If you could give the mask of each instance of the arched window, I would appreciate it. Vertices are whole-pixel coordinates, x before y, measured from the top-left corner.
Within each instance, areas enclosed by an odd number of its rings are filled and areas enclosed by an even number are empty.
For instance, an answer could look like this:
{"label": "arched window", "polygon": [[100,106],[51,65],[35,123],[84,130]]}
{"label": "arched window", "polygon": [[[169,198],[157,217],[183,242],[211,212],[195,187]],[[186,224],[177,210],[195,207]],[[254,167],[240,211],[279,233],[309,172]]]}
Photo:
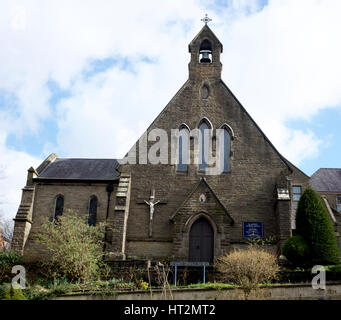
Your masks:
{"label": "arched window", "polygon": [[231,145],[231,141],[234,137],[234,132],[231,126],[230,126],[226,123],[225,123],[219,128],[223,130],[222,133],[222,137],[220,137],[220,147],[219,145],[220,153],[220,167],[222,168],[223,172],[227,172],[230,171],[230,165]]}
{"label": "arched window", "polygon": [[63,214],[64,206],[64,197],[62,195],[58,195],[55,200],[55,206],[54,215],[54,219],[58,219],[58,216],[61,216]]}
{"label": "arched window", "polygon": [[223,172],[228,172],[230,169],[230,143],[231,139],[229,131],[225,128],[223,130],[223,138],[221,142],[222,142],[220,146],[220,151],[222,156],[220,158],[221,163],[220,164],[223,169]]}
{"label": "arched window", "polygon": [[98,201],[96,196],[92,196],[89,201],[88,216],[88,225],[90,226],[94,226],[96,225],[97,215],[97,207]]}
{"label": "arched window", "polygon": [[199,138],[199,171],[204,171],[208,166],[208,152],[210,139],[209,130],[213,128],[208,120],[209,119],[203,118],[199,123],[199,129],[200,133]]}
{"label": "arched window", "polygon": [[187,166],[189,163],[189,156],[190,158],[189,151],[189,146],[190,142],[189,135],[189,130],[187,126],[183,124],[180,128],[178,144],[178,161],[177,170],[180,171],[187,171]]}
{"label": "arched window", "polygon": [[210,42],[206,39],[201,43],[201,44],[199,52],[200,52],[200,63],[211,63],[212,61],[212,47]]}

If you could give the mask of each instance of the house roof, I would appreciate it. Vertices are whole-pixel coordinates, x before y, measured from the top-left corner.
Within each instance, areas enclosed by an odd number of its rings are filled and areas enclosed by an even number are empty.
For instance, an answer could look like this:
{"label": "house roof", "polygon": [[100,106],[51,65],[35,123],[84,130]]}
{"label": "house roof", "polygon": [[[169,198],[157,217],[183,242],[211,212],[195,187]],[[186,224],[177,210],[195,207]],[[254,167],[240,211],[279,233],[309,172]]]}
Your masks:
{"label": "house roof", "polygon": [[321,168],[315,172],[311,177],[311,185],[314,190],[321,192],[340,192],[341,194],[341,169],[339,168]]}
{"label": "house roof", "polygon": [[120,175],[119,171],[117,170],[118,162],[116,159],[83,159],[73,158],[69,159],[61,158],[57,158],[52,162],[50,163],[38,174],[37,179],[48,179],[55,180],[53,179],[70,180],[117,180]]}

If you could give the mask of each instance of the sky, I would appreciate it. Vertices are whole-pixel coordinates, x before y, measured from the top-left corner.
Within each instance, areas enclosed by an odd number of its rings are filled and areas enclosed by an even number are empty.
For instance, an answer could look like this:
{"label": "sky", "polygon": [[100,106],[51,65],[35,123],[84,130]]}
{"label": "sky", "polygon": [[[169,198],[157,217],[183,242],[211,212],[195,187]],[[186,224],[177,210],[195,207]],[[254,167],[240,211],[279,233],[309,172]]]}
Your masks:
{"label": "sky", "polygon": [[32,165],[35,169],[52,151],[60,157],[122,158],[188,78],[188,45],[204,25],[201,20],[207,12],[212,21],[209,25],[223,44],[224,50],[221,59],[223,66],[222,78],[281,154],[310,176],[320,167],[340,167],[341,109],[341,37],[340,0],[185,0],[110,1],[106,0],[1,0],[0,6],[0,214],[13,219],[20,203],[21,189],[25,185],[27,171]]}

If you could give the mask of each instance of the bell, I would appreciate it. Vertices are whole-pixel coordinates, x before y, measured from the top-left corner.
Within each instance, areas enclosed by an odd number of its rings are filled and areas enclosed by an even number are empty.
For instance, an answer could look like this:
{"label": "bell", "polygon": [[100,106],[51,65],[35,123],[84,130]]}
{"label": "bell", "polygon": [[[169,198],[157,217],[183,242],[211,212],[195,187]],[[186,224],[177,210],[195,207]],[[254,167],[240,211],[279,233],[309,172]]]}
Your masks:
{"label": "bell", "polygon": [[200,63],[210,63],[211,61],[210,56],[208,56],[212,53],[211,52],[210,50],[201,50],[200,53],[202,57],[201,56]]}

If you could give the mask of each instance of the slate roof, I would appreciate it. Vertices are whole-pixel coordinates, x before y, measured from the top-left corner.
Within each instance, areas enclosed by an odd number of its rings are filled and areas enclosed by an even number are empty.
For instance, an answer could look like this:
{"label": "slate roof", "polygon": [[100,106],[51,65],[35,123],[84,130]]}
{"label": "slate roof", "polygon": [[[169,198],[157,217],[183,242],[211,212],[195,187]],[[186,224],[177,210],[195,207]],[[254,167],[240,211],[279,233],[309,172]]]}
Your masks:
{"label": "slate roof", "polygon": [[326,168],[322,168],[318,170],[311,176],[311,187],[317,191],[323,192],[321,191],[328,192],[340,192],[341,194],[341,169]]}
{"label": "slate roof", "polygon": [[79,159],[75,158],[69,159],[61,158],[57,158],[39,173],[36,179],[40,179],[83,180],[117,180],[121,174],[117,171],[118,161],[115,159]]}

